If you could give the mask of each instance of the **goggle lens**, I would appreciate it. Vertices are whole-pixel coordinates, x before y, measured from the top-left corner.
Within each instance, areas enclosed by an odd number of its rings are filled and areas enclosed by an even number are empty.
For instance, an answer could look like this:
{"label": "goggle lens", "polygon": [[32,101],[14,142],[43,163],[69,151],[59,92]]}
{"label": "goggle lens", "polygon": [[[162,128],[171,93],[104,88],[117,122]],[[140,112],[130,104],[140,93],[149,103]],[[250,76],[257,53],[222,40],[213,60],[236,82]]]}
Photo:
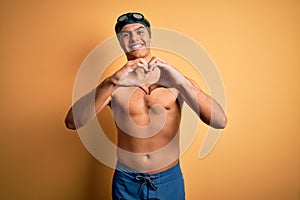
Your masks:
{"label": "goggle lens", "polygon": [[119,17],[118,21],[121,22],[125,21],[128,17],[126,16],[128,15],[123,15]]}
{"label": "goggle lens", "polygon": [[132,15],[135,19],[140,20],[144,19],[143,18],[143,16],[141,14],[135,13]]}
{"label": "goggle lens", "polygon": [[144,18],[142,14],[138,13],[134,13],[132,14],[125,14],[119,17],[117,21],[120,22],[125,22],[130,18],[132,18],[136,20],[142,20]]}

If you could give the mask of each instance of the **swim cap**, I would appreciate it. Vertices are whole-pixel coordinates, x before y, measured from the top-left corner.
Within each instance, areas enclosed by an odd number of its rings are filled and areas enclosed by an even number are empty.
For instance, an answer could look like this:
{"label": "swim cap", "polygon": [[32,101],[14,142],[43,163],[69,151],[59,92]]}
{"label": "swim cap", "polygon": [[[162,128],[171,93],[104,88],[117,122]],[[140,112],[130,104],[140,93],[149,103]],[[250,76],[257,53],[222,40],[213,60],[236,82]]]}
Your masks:
{"label": "swim cap", "polygon": [[134,13],[130,12],[125,14],[124,14],[118,17],[117,22],[115,26],[115,30],[116,34],[118,34],[124,26],[128,24],[139,23],[145,26],[147,29],[151,38],[150,22],[140,13]]}

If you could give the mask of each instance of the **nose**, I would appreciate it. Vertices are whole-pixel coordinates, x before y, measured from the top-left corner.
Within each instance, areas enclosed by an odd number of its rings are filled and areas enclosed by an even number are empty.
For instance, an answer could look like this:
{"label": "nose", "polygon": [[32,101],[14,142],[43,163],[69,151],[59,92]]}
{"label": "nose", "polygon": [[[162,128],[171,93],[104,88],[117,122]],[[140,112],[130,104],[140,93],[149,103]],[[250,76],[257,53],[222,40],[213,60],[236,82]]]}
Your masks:
{"label": "nose", "polygon": [[130,39],[131,44],[132,43],[138,40],[139,38],[137,34],[136,33],[132,33]]}

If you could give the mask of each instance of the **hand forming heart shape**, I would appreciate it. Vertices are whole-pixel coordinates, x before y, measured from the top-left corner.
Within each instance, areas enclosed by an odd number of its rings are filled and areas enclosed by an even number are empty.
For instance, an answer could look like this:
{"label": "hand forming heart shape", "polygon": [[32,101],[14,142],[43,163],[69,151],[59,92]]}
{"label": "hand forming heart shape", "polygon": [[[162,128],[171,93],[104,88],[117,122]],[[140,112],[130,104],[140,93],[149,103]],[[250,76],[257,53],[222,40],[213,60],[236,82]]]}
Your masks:
{"label": "hand forming heart shape", "polygon": [[139,80],[139,82],[146,85],[150,85],[155,83],[159,80],[160,76],[160,69],[158,67],[154,67],[152,71],[149,71],[149,67],[146,72],[145,68],[139,67],[137,68],[136,68],[134,72],[135,74],[135,78]]}

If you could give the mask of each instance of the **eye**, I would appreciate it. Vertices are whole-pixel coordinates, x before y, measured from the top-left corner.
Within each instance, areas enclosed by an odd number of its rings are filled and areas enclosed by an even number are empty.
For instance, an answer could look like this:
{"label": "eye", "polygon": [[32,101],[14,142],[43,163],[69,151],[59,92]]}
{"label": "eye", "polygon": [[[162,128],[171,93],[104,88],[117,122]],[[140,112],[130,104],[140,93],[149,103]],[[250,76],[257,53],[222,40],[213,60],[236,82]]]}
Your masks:
{"label": "eye", "polygon": [[138,29],[137,34],[140,35],[144,34],[144,30],[139,30]]}
{"label": "eye", "polygon": [[124,38],[128,38],[129,37],[129,33],[125,32],[123,32],[122,34],[121,32],[121,37]]}

